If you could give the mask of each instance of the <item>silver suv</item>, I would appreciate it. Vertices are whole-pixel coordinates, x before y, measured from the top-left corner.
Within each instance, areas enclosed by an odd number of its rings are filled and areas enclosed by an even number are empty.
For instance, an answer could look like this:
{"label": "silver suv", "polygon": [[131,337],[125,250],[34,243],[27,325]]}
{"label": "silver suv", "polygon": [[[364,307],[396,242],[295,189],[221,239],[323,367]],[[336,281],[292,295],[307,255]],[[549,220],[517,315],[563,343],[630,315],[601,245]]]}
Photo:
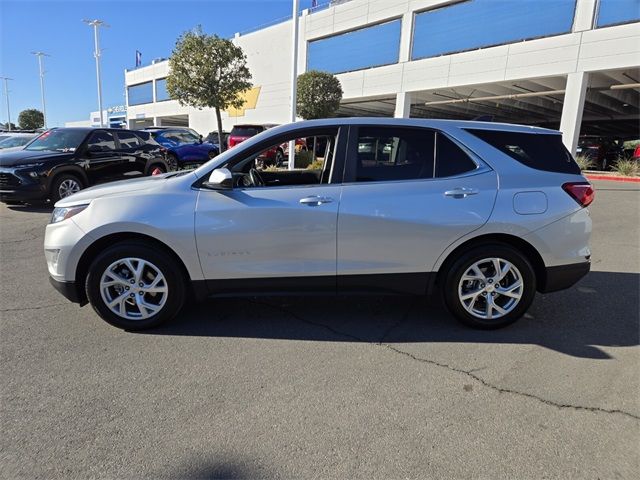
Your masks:
{"label": "silver suv", "polygon": [[[118,182],[86,189],[57,203],[45,236],[45,252],[52,284],[69,299],[83,305],[90,302],[97,313],[110,324],[130,330],[150,328],[176,317],[188,297],[200,299],[210,296],[282,294],[301,292],[397,294],[426,295],[439,288],[451,313],[466,324],[481,328],[497,328],[511,323],[523,315],[532,302],[536,291],[549,292],[570,287],[589,271],[591,221],[587,208],[595,193],[564,146],[558,131],[504,124],[437,120],[352,118],[300,122],[274,128],[249,139],[193,171],[171,173],[143,179]],[[259,159],[275,146],[303,139],[310,148],[296,152],[292,166],[259,168]]]}

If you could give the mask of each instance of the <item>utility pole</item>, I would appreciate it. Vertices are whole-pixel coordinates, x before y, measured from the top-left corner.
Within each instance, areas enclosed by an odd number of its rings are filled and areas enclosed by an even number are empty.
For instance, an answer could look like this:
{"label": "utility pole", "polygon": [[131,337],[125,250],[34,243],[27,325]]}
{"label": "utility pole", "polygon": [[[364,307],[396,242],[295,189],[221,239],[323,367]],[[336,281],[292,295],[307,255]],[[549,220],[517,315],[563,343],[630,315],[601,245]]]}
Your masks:
{"label": "utility pole", "polygon": [[101,56],[101,51],[99,45],[99,27],[110,27],[106,23],[101,20],[96,19],[92,20],[82,20],[86,24],[93,27],[94,31],[94,55],[96,62],[97,92],[98,90],[98,103],[100,119],[100,126],[104,127],[103,109],[102,102],[101,72],[100,60]]}
{"label": "utility pole", "polygon": [[[295,122],[297,115],[296,109],[297,95],[297,74],[298,52],[298,35],[299,25],[298,21],[299,5],[299,0],[293,0],[292,27],[292,52],[291,75],[291,122]],[[288,170],[294,170],[295,154],[295,140],[289,141],[289,149]]]}
{"label": "utility pole", "polygon": [[0,77],[4,82],[4,91],[6,100],[7,118],[7,128],[10,132],[11,130],[10,107],[9,101],[8,86],[8,81],[13,79],[8,77],[0,76]]}
{"label": "utility pole", "polygon": [[43,114],[44,122],[44,128],[47,129],[47,119],[45,99],[44,78],[43,61],[42,57],[47,56],[51,56],[41,51],[36,52],[31,52],[33,55],[37,56],[38,60],[40,81],[41,91],[41,98]]}

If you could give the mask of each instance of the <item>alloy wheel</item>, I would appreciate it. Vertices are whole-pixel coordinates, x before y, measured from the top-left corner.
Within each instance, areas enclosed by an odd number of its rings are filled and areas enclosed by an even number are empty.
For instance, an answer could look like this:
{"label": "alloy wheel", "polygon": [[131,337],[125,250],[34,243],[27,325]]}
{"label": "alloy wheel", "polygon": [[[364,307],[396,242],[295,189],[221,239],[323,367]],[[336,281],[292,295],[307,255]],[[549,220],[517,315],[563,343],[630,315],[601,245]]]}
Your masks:
{"label": "alloy wheel", "polygon": [[510,262],[502,258],[492,257],[477,261],[467,268],[459,281],[458,290],[458,299],[467,312],[475,317],[485,320],[495,320],[505,316],[515,309],[523,296],[524,288],[523,278],[519,270]]}
{"label": "alloy wheel", "polygon": [[105,305],[118,316],[127,320],[144,320],[160,312],[166,303],[168,295],[168,287],[165,277],[159,268],[149,261],[138,258],[122,258],[109,265],[102,275],[100,282],[100,292]]}
{"label": "alloy wheel", "polygon": [[80,184],[75,179],[68,178],[61,182],[58,188],[58,194],[60,199],[67,197],[81,190]]}

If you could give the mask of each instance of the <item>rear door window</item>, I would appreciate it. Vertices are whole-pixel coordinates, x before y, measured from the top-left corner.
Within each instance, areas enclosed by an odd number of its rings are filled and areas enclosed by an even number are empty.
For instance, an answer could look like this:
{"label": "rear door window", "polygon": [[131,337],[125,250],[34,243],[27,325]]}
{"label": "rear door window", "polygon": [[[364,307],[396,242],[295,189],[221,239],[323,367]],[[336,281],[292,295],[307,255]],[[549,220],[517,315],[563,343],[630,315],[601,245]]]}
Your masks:
{"label": "rear door window", "polygon": [[562,136],[558,134],[525,133],[493,130],[467,129],[467,131],[519,162],[531,168],[550,172],[580,174],[580,169],[562,143]]}
{"label": "rear door window", "polygon": [[116,132],[122,149],[137,149],[139,145],[138,137],[134,134],[129,132]]}
{"label": "rear door window", "polygon": [[97,152],[101,151],[103,152],[108,151],[112,151],[116,149],[115,139],[111,132],[104,131],[98,131],[92,134],[87,144],[88,149]]}
{"label": "rear door window", "polygon": [[370,182],[408,180],[432,178],[434,171],[434,152],[435,132],[427,129],[419,129],[388,127],[359,127],[355,157],[355,181],[360,182]]}

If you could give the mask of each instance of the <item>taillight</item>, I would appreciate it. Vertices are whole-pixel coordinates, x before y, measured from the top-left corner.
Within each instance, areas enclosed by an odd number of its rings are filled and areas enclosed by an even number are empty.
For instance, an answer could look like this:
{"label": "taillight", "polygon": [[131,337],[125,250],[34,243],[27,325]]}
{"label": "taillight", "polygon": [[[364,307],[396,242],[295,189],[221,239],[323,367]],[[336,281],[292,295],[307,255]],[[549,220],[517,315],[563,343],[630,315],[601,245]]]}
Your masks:
{"label": "taillight", "polygon": [[592,185],[587,182],[582,182],[578,183],[566,183],[562,185],[562,188],[577,202],[582,206],[586,207],[592,203],[594,199],[595,194],[595,190],[593,189]]}

